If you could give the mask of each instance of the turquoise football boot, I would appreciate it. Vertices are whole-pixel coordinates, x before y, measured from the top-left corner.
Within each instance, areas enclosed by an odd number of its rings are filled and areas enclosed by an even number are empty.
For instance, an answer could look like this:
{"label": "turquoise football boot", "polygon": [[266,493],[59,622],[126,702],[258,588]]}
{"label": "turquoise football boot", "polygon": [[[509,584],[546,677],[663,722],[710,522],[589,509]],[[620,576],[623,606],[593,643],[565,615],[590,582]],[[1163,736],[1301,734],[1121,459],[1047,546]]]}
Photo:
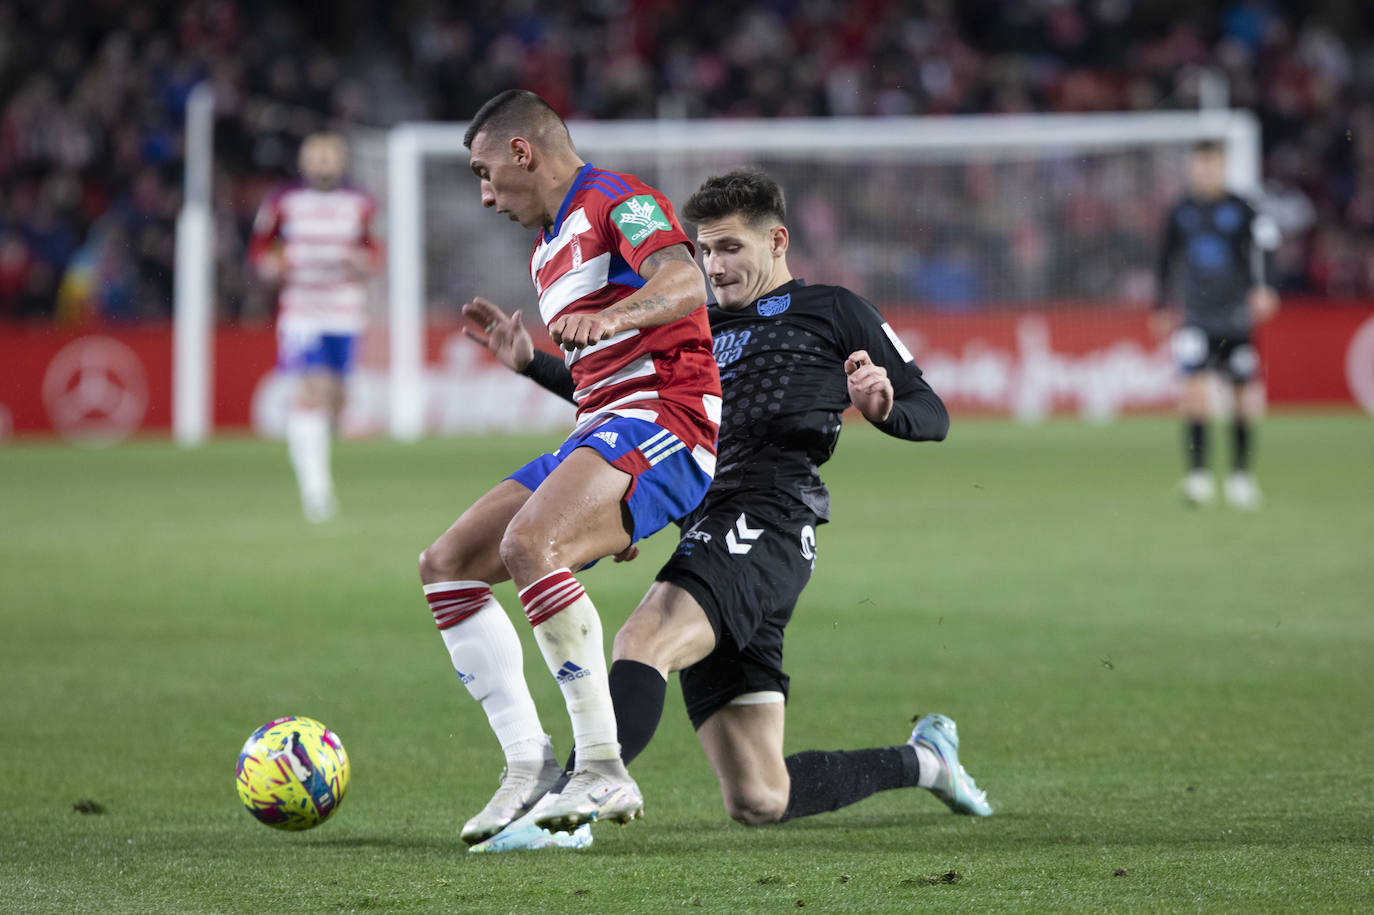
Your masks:
{"label": "turquoise football boot", "polygon": [[914,727],[908,744],[914,747],[923,746],[932,751],[940,760],[942,769],[931,791],[955,813],[989,817],[993,811],[986,798],[986,792],[981,790],[959,762],[957,726],[953,720],[941,714],[930,714],[921,718]]}

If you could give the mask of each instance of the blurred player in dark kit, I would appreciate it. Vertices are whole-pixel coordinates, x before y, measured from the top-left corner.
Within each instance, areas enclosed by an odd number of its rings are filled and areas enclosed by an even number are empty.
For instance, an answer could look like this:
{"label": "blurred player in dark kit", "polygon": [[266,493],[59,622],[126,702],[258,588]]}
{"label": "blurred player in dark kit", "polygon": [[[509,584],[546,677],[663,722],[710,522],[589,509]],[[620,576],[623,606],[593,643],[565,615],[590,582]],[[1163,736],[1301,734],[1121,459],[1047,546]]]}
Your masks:
{"label": "blurred player in dark kit", "polygon": [[[1278,228],[1242,198],[1225,190],[1226,152],[1219,140],[1198,143],[1190,154],[1188,166],[1189,192],[1170,212],[1165,225],[1158,272],[1159,291],[1154,322],[1158,333],[1172,332],[1172,352],[1183,377],[1180,404],[1184,427],[1187,474],[1181,484],[1182,495],[1191,505],[1209,505],[1215,498],[1216,487],[1208,462],[1209,391],[1214,373],[1226,380],[1234,399],[1232,414],[1232,468],[1223,488],[1227,503],[1241,510],[1259,509],[1262,496],[1251,469],[1254,427],[1264,408],[1253,331],[1276,312],[1279,297],[1266,281],[1266,252],[1278,246]],[[1181,317],[1169,309],[1175,267],[1181,262]]]}

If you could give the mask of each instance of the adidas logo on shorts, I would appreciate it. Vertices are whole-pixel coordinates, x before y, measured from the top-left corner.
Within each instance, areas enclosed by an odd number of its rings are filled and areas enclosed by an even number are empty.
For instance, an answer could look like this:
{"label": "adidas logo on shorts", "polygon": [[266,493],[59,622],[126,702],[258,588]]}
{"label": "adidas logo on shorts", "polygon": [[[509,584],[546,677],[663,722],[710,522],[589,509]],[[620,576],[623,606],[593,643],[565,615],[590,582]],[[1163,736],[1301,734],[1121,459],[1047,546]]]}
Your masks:
{"label": "adidas logo on shorts", "polygon": [[594,437],[601,439],[614,449],[618,439],[618,433],[611,431],[603,431],[594,433]]}

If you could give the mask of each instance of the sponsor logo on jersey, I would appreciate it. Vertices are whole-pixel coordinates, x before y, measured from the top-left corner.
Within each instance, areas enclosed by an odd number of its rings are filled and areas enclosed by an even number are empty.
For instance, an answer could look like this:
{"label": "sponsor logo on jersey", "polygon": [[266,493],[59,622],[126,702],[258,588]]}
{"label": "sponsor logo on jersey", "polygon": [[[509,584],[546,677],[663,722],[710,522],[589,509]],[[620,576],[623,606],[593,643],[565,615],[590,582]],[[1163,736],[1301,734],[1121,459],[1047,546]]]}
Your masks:
{"label": "sponsor logo on jersey", "polygon": [[591,676],[591,672],[575,664],[571,661],[565,661],[559,670],[556,676],[556,680],[560,683],[570,682],[570,681]]}
{"label": "sponsor logo on jersey", "polygon": [[757,310],[760,316],[770,317],[784,312],[790,307],[791,298],[790,294],[762,299],[757,302]]}
{"label": "sponsor logo on jersey", "polygon": [[683,534],[681,539],[684,541],[693,540],[709,543],[711,539],[711,534],[700,530],[699,529],[701,522],[699,521]]}
{"label": "sponsor logo on jersey", "polygon": [[603,431],[594,433],[594,437],[600,439],[608,444],[612,448],[616,447],[618,437],[618,433],[611,431]]}
{"label": "sponsor logo on jersey", "polygon": [[611,212],[617,227],[632,245],[637,245],[655,232],[671,230],[671,225],[661,212],[655,199],[649,195],[640,195],[627,200]]}

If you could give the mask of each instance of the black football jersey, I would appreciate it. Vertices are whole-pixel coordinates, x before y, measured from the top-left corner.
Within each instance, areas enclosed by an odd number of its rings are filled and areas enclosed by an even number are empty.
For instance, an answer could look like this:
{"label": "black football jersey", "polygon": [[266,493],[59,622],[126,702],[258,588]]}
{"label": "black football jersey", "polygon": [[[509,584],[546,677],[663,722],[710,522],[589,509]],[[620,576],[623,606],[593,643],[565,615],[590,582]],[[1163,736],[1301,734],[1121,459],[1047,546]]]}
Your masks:
{"label": "black football jersey", "polygon": [[1218,336],[1245,337],[1250,333],[1252,323],[1246,300],[1248,289],[1262,282],[1263,255],[1256,247],[1256,213],[1243,198],[1229,193],[1209,202],[1189,197],[1174,206],[1166,221],[1160,255],[1159,276],[1161,300],[1170,293],[1170,280],[1175,265],[1181,265],[1181,293],[1184,309],[1184,322]]}
{"label": "black football jersey", "polygon": [[841,415],[851,404],[844,365],[850,353],[865,349],[874,363],[886,368],[894,389],[894,407],[888,419],[876,426],[889,434],[909,440],[943,439],[949,425],[946,410],[897,336],[872,304],[845,288],[795,280],[777,288],[742,309],[731,311],[712,305],[709,310],[714,352],[722,377],[723,407],[713,492],[737,488],[769,488],[782,490],[803,502],[823,520],[828,519],[829,497],[818,470],[833,454],[841,428]]}

